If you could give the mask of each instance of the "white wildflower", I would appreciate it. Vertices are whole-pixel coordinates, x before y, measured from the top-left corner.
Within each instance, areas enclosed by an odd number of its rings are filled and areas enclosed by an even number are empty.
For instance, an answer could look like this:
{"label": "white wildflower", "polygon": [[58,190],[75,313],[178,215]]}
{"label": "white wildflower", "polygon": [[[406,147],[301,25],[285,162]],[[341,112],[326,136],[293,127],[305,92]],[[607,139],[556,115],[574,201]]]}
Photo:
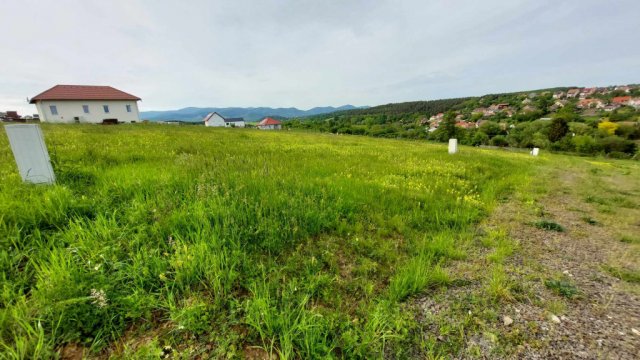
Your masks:
{"label": "white wildflower", "polygon": [[102,308],[106,307],[108,303],[107,304],[108,300],[105,291],[101,289],[100,290],[92,289],[91,292],[90,298],[92,298],[92,303],[100,308]]}

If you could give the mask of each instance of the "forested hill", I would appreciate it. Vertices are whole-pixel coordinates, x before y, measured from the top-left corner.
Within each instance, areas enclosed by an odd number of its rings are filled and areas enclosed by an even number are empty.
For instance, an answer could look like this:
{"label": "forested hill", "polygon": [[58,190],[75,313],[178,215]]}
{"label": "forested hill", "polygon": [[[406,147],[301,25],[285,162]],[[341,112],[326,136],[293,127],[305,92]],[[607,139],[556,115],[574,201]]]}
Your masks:
{"label": "forested hill", "polygon": [[356,109],[294,119],[285,123],[285,127],[306,129],[343,134],[366,135],[380,137],[425,139],[443,142],[455,136],[462,144],[522,147],[527,148],[536,147],[561,151],[572,151],[588,154],[604,153],[611,156],[634,157],[640,137],[640,85],[623,85],[595,88],[564,87],[472,97],[387,104],[364,109]]}
{"label": "forested hill", "polygon": [[349,115],[368,115],[373,114],[398,115],[419,113],[426,114],[436,114],[440,112],[445,112],[451,109],[459,108],[464,102],[473,99],[469,97],[467,98],[461,98],[445,99],[426,101],[418,101],[398,103],[392,103],[368,108],[348,110],[337,112],[338,114]]}

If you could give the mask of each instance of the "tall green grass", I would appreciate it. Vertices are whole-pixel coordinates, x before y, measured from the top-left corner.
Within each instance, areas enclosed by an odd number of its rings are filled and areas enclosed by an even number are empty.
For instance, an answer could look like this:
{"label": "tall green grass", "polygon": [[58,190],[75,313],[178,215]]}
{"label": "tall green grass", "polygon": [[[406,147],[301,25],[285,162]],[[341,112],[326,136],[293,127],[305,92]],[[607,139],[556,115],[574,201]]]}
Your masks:
{"label": "tall green grass", "polygon": [[411,297],[448,284],[456,276],[447,272],[449,262],[464,259],[474,226],[491,210],[497,200],[519,185],[540,159],[466,148],[457,156],[449,156],[444,147],[425,143],[301,133],[139,125],[111,127],[42,125],[58,179],[56,186],[35,186],[21,183],[4,134],[0,136],[0,347],[7,358],[47,357],[68,343],[79,344],[92,355],[145,331],[170,328],[141,351],[148,351],[158,344],[213,344],[215,356],[231,356],[255,345],[280,358],[363,358],[406,354],[415,322],[401,307]]}

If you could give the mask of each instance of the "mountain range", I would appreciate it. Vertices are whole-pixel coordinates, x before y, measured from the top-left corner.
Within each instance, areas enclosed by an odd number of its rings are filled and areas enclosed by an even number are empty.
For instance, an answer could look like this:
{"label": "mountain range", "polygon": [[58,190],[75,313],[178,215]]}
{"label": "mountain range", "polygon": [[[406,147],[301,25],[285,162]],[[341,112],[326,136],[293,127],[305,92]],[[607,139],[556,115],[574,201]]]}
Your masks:
{"label": "mountain range", "polygon": [[144,111],[139,114],[142,120],[158,121],[175,120],[193,122],[202,121],[207,114],[215,111],[224,117],[235,118],[241,117],[248,121],[256,121],[266,117],[285,118],[289,118],[310,116],[348,110],[368,108],[366,107],[358,107],[351,105],[345,105],[337,107],[328,106],[324,107],[317,107],[307,110],[301,110],[294,107],[286,108],[254,107],[232,107],[222,108],[208,107],[204,108],[194,107],[189,107],[177,110],[157,111]]}

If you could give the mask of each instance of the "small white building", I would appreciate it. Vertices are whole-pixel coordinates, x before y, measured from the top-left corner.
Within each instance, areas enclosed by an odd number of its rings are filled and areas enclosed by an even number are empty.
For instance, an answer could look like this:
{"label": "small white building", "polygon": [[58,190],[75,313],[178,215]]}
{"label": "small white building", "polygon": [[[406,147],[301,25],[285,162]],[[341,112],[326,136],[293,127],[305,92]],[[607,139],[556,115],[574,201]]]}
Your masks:
{"label": "small white building", "polygon": [[30,103],[35,104],[39,114],[40,122],[65,123],[131,123],[140,121],[137,103],[140,98],[109,86],[63,85],[57,85],[31,98]]}
{"label": "small white building", "polygon": [[213,112],[206,115],[204,121],[205,126],[210,127],[236,127],[245,128],[245,122],[243,118],[225,118],[217,112]]}
{"label": "small white building", "polygon": [[277,130],[281,129],[281,122],[272,118],[268,117],[258,123],[257,126],[258,129],[267,130]]}

